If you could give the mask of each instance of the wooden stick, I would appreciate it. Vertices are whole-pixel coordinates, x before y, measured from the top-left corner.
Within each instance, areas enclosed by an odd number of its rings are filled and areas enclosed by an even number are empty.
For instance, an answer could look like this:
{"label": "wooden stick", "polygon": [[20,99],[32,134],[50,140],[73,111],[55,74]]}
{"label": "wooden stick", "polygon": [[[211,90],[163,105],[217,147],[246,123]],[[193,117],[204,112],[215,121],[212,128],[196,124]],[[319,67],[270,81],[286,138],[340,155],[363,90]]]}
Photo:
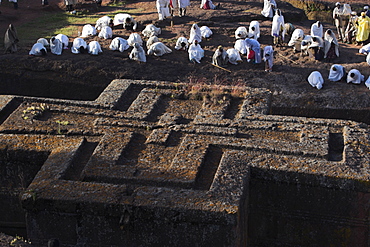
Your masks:
{"label": "wooden stick", "polygon": [[286,57],[279,53],[278,53],[280,56],[296,64],[300,64],[291,59]]}
{"label": "wooden stick", "polygon": [[[212,65],[218,68],[222,69],[230,73],[233,72],[229,70],[225,69],[226,68],[220,67],[221,66],[215,65],[216,64],[210,63]],[[208,62],[209,63],[209,62]]]}

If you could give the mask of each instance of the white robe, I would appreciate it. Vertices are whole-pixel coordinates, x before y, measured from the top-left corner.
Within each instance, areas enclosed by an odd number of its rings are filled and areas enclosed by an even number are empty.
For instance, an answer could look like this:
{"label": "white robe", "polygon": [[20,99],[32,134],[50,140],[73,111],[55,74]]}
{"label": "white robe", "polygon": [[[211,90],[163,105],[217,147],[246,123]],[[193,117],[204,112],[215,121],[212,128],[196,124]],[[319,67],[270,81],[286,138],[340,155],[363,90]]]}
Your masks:
{"label": "white robe", "polygon": [[[282,41],[284,41],[285,35],[285,23],[283,15],[282,15],[280,10],[277,9],[275,14],[273,18],[272,27],[271,36],[276,37],[282,36]],[[279,12],[280,14],[280,15],[278,14]]]}
{"label": "white robe", "polygon": [[370,43],[368,44],[363,46],[363,47],[359,49],[359,53],[361,53],[367,55],[369,52],[370,54]]}
{"label": "white robe", "polygon": [[268,18],[272,18],[274,14],[273,9],[276,8],[277,8],[277,4],[276,4],[275,0],[264,0],[264,4],[263,9],[261,12],[262,15]]}
{"label": "white robe", "polygon": [[[175,49],[178,50],[182,49],[187,50],[189,45],[188,42],[188,41],[185,37],[181,36],[183,37],[179,37],[176,42]],[[185,46],[184,47],[180,44],[185,43]]]}
{"label": "white robe", "polygon": [[[62,53],[62,44],[60,40],[55,38],[55,37],[52,37],[50,40],[50,47],[51,53],[57,55],[61,55]],[[52,39],[54,38],[54,40]]]}
{"label": "white robe", "polygon": [[161,42],[157,42],[153,44],[152,44],[147,52],[148,55],[161,56],[163,56],[165,54],[170,53],[173,51]]}
{"label": "white robe", "polygon": [[212,64],[220,66],[227,64],[228,60],[228,55],[226,51],[222,48],[222,50],[218,48],[217,48],[213,55],[212,60]]}
{"label": "white robe", "polygon": [[86,41],[81,38],[75,38],[73,42],[72,49],[71,47],[71,52],[75,54],[79,54],[80,52],[80,48],[81,46],[86,49],[87,49],[87,45]]}
{"label": "white robe", "polygon": [[39,56],[43,55],[42,54],[41,50],[45,50],[46,53],[46,49],[42,43],[35,43],[31,49],[29,53],[29,55]]}
{"label": "white robe", "polygon": [[110,50],[117,50],[121,52],[125,51],[126,50],[130,47],[128,44],[127,40],[124,39],[120,37],[117,37],[113,39],[109,47]]}
{"label": "white robe", "polygon": [[[248,37],[251,38],[258,40],[260,37],[260,25],[258,21],[251,21],[249,26]],[[254,27],[254,31],[253,29]]]}
{"label": "white robe", "polygon": [[129,58],[136,61],[142,62],[146,62],[146,57],[145,52],[142,46],[138,43],[134,43],[133,48],[129,55]]}
{"label": "white robe", "polygon": [[[344,67],[341,65],[337,64],[333,64],[330,69],[328,79],[331,81],[335,82],[340,81],[343,77],[345,73]],[[335,67],[335,71],[334,69]]]}
{"label": "white robe", "polygon": [[146,46],[149,51],[151,45],[157,42],[159,42],[159,38],[156,36],[151,36],[146,43]]}
{"label": "white robe", "polygon": [[301,29],[295,29],[292,34],[290,41],[288,42],[288,46],[293,46],[293,50],[298,52],[301,51],[301,43],[304,37],[304,31]]}
{"label": "white robe", "polygon": [[130,46],[134,46],[135,43],[138,43],[141,47],[143,44],[143,42],[141,36],[137,33],[131,33],[128,39],[127,40],[127,41],[129,45]]}
{"label": "white robe", "polygon": [[143,36],[146,37],[150,38],[152,36],[159,36],[157,35],[161,34],[161,28],[154,26],[156,25],[150,24],[145,27],[145,28],[142,32]]}
{"label": "white robe", "polygon": [[236,40],[236,41],[234,45],[234,49],[235,49],[240,52],[240,53],[244,55],[245,54],[247,53],[247,46],[246,48],[245,40],[243,39],[240,39]]}
{"label": "white robe", "polygon": [[67,36],[63,34],[59,34],[55,36],[55,38],[60,40],[62,43],[64,47],[64,49],[68,49],[69,41],[69,40],[68,36]]}
{"label": "white robe", "polygon": [[312,36],[308,35],[305,35],[303,40],[301,41],[300,50],[301,50],[303,54],[308,55],[308,48],[311,46],[312,42]]}
{"label": "white robe", "polygon": [[111,20],[111,18],[107,16],[104,16],[100,18],[96,21],[95,29],[97,30],[101,30],[103,28],[101,27],[108,26],[109,26],[109,24]]}
{"label": "white robe", "polygon": [[247,38],[248,34],[248,32],[246,28],[247,27],[240,26],[242,27],[238,27],[235,32],[235,38],[238,39],[243,39]]}
{"label": "white robe", "polygon": [[102,53],[102,50],[100,45],[98,41],[91,41],[88,46],[88,53],[94,55],[99,55],[97,54]]}
{"label": "white robe", "polygon": [[349,71],[347,77],[347,83],[349,83],[360,84],[363,80],[364,82],[364,75],[362,75],[357,69],[353,69]]}
{"label": "white robe", "polygon": [[228,55],[229,61],[228,59],[229,63],[236,65],[239,63],[237,62],[242,62],[242,57],[241,59],[240,53],[239,51],[233,48],[231,48],[226,51]]}
{"label": "white robe", "polygon": [[137,23],[131,16],[131,15],[123,13],[120,13],[115,15],[113,21],[113,25],[116,26],[122,24],[124,29],[127,24],[126,25],[126,20],[129,19],[130,19],[130,24],[133,25],[133,30],[136,31],[137,27]]}
{"label": "white robe", "polygon": [[98,36],[100,38],[108,39],[112,38],[113,34],[112,28],[108,26],[104,26],[104,28],[103,26]]}
{"label": "white robe", "polygon": [[81,37],[85,37],[92,36],[96,35],[97,31],[96,33],[96,28],[89,24],[85,24],[87,25],[83,25],[85,26],[83,27]]}
{"label": "white robe", "polygon": [[193,43],[195,39],[196,40],[197,40],[199,44],[202,40],[202,37],[200,28],[199,27],[195,22],[192,26],[192,27],[190,31],[190,37],[188,41],[189,43]]}
{"label": "white robe", "polygon": [[190,61],[194,61],[193,60],[198,63],[200,63],[200,61],[204,56],[204,51],[199,44],[191,44],[188,50],[189,58]]}
{"label": "white robe", "polygon": [[[311,36],[316,36],[323,37],[323,26],[321,22],[318,21],[314,23],[311,26]],[[320,22],[320,27],[319,25]]]}
{"label": "white robe", "polygon": [[247,57],[251,49],[252,50],[253,50],[255,54],[255,63],[261,63],[261,52],[260,43],[256,40],[247,38],[246,40],[245,38],[246,49],[247,47]]}
{"label": "white robe", "polygon": [[50,46],[48,41],[44,38],[39,38],[37,41],[37,43],[40,43],[44,45],[44,47],[49,47]]}
{"label": "white robe", "polygon": [[169,9],[170,0],[156,0],[156,6],[158,14],[158,18],[159,20],[163,20],[170,16],[171,16]]}
{"label": "white robe", "polygon": [[213,33],[209,27],[207,26],[203,26],[200,28],[201,34],[202,37],[207,39],[208,38],[213,34]]}
{"label": "white robe", "polygon": [[317,89],[321,89],[324,83],[324,80],[320,72],[318,71],[314,71],[309,75],[308,80],[309,84],[313,87],[316,87]]}
{"label": "white robe", "polygon": [[271,68],[272,70],[274,58],[273,53],[274,53],[273,48],[272,46],[265,46],[264,48],[263,61],[267,62],[270,70]]}
{"label": "white robe", "polygon": [[327,54],[330,48],[332,43],[334,44],[335,48],[335,53],[338,58],[339,56],[339,44],[337,40],[333,31],[332,30],[330,35],[328,34],[328,30],[331,30],[329,29],[325,32],[324,39],[324,58],[328,57],[327,56]]}

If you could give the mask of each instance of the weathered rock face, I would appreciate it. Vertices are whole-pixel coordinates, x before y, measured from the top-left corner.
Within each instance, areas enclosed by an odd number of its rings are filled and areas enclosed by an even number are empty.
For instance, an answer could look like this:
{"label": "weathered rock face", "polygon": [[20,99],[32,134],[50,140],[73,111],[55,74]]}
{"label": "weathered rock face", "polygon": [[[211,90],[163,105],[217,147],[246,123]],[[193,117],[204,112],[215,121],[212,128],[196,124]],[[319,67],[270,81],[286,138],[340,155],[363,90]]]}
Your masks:
{"label": "weathered rock face", "polygon": [[[190,90],[205,91],[195,87],[186,89],[184,85],[144,81],[114,80],[95,101],[78,101],[6,96],[0,97],[1,169],[12,169],[17,162],[31,176],[36,174],[33,180],[28,177],[26,188],[21,194],[22,205],[25,210],[28,236],[35,244],[43,245],[51,238],[58,238],[65,245],[85,244],[89,246],[270,246],[282,245],[317,246],[335,245],[368,246],[369,225],[369,132],[366,125],[350,121],[269,115],[272,94],[267,90],[243,88],[243,96],[230,96],[232,87],[228,94],[218,88],[219,93],[210,92],[203,100],[184,97]],[[28,157],[10,158],[13,151],[33,158],[30,166]],[[2,187],[10,190],[5,180],[1,180]]]}

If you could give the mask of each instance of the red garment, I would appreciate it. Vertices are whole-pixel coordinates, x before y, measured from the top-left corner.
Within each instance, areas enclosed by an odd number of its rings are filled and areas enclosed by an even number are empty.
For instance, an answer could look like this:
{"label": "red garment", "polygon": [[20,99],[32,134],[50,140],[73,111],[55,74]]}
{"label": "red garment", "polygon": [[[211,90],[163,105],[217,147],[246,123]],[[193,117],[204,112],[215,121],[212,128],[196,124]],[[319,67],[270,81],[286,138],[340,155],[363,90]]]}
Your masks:
{"label": "red garment", "polygon": [[250,50],[247,56],[247,59],[254,59],[255,55],[255,52],[252,50]]}
{"label": "red garment", "polygon": [[210,9],[209,2],[208,0],[207,0],[205,4],[203,5],[203,9]]}

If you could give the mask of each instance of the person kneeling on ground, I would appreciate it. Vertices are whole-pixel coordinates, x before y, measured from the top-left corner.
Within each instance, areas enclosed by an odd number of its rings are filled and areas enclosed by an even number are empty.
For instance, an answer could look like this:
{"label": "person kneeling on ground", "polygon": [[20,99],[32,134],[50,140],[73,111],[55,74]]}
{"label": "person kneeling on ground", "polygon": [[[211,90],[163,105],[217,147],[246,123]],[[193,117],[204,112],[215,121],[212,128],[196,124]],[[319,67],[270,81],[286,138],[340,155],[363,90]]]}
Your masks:
{"label": "person kneeling on ground", "polygon": [[30,56],[45,56],[47,54],[47,50],[46,49],[42,43],[35,43],[29,53]]}

